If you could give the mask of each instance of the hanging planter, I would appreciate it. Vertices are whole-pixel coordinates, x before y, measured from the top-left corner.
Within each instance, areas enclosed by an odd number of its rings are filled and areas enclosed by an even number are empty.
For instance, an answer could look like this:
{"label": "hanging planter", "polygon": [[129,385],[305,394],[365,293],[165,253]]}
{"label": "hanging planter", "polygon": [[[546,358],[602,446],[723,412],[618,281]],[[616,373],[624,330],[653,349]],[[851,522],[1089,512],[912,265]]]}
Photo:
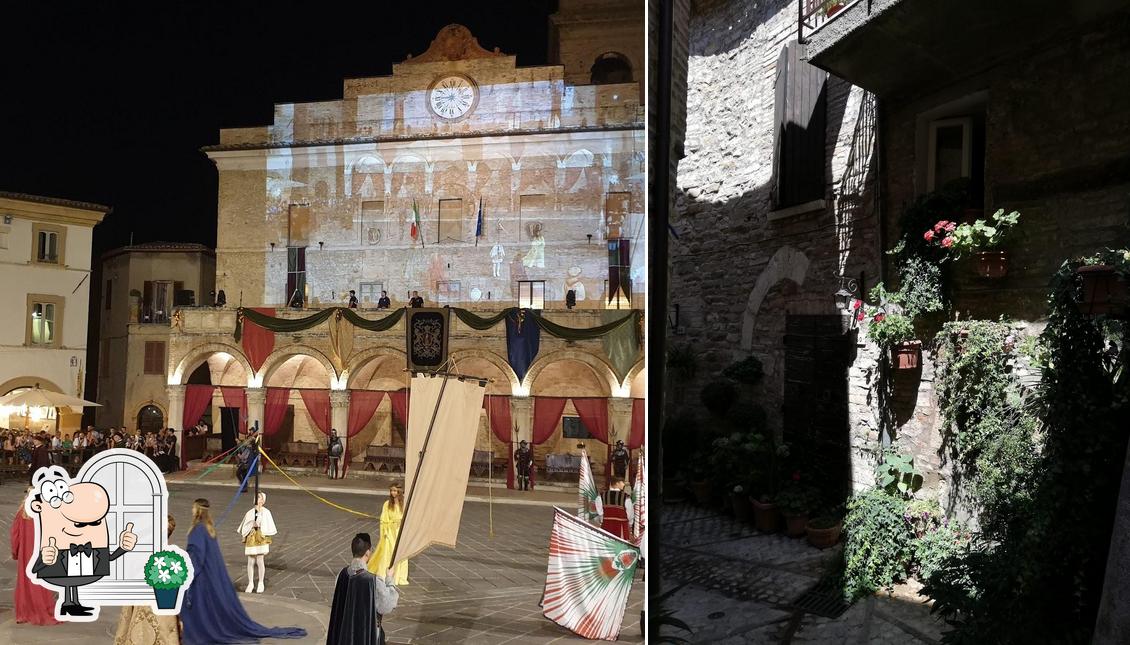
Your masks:
{"label": "hanging planter", "polygon": [[899,342],[891,346],[891,364],[894,369],[903,370],[908,370],[919,369],[921,362],[921,352],[922,342],[917,340]]}
{"label": "hanging planter", "polygon": [[1081,313],[1088,315],[1100,315],[1123,316],[1127,313],[1127,307],[1130,301],[1125,280],[1116,272],[1114,267],[1107,265],[1091,265],[1077,268],[1076,273],[1082,280],[1082,297],[1076,303]]}
{"label": "hanging planter", "polygon": [[1005,277],[1008,272],[1009,260],[1008,251],[992,250],[990,251],[979,251],[974,253],[974,265],[976,273],[981,277],[989,279],[999,279]]}

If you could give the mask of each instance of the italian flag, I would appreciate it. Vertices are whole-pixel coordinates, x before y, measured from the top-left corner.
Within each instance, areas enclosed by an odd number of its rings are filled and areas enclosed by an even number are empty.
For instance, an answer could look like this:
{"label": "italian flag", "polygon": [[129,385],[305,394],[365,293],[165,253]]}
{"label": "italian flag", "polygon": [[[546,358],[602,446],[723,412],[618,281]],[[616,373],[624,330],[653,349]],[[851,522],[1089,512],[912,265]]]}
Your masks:
{"label": "italian flag", "polygon": [[598,525],[599,517],[596,510],[596,500],[599,494],[592,474],[587,452],[582,449],[581,456],[581,463],[579,473],[578,498],[578,509],[577,516],[590,524]]}
{"label": "italian flag", "polygon": [[587,639],[617,640],[626,608],[629,593],[639,562],[640,553],[637,547],[607,532],[590,525],[559,508],[555,508],[555,518],[549,545],[547,579],[541,605],[545,617]]}
{"label": "italian flag", "polygon": [[415,198],[413,201],[413,218],[411,223],[410,234],[412,239],[415,240],[421,235],[420,239],[422,243],[421,228],[421,222],[418,208]]}

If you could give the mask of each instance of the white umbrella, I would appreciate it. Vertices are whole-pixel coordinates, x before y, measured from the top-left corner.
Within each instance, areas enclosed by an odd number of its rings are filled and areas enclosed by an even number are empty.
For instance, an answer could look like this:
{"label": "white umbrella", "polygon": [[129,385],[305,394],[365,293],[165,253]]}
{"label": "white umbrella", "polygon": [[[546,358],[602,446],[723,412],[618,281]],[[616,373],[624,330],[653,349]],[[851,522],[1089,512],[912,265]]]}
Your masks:
{"label": "white umbrella", "polygon": [[37,384],[36,387],[20,392],[10,394],[0,398],[0,405],[15,406],[44,407],[50,407],[54,408],[63,407],[81,408],[86,407],[101,407],[99,404],[76,397],[57,392],[41,389]]}

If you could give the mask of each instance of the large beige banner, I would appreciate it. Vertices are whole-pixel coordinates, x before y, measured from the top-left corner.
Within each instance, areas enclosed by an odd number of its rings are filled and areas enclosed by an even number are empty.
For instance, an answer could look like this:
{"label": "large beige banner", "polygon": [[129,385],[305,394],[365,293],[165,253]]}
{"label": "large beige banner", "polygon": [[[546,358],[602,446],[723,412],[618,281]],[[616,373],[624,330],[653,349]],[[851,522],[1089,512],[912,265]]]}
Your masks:
{"label": "large beige banner", "polygon": [[[460,381],[455,378],[414,376],[411,383],[406,453],[406,474],[405,483],[406,513],[393,563],[413,557],[434,543],[455,547],[477,434],[485,389],[478,381]],[[419,457],[434,414],[435,420],[422,462]]]}

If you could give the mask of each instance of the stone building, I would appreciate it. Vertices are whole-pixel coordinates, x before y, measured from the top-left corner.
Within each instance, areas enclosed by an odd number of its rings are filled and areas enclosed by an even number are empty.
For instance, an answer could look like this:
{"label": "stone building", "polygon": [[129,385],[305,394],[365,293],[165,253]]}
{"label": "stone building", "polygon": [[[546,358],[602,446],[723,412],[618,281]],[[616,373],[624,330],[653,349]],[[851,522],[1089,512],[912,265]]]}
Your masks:
{"label": "stone building", "polygon": [[124,426],[130,429],[156,430],[167,427],[168,413],[166,362],[171,317],[175,306],[213,303],[215,272],[215,252],[201,244],[151,242],[122,247],[103,254],[98,357],[98,381],[96,419],[97,427]]}
{"label": "stone building", "polygon": [[[0,285],[6,305],[0,313],[0,397],[20,389],[37,387],[84,398],[83,388],[86,356],[92,237],[94,228],[112,209],[101,205],[23,194],[0,192]],[[48,411],[1,407],[0,427],[73,431],[81,426],[81,410]]]}
{"label": "stone building", "polygon": [[[387,291],[395,310],[417,290],[429,306],[460,306],[485,316],[515,305],[544,310],[547,318],[573,328],[596,327],[644,305],[644,136],[641,98],[642,19],[633,36],[623,33],[620,13],[607,20],[596,5],[562,3],[563,13],[554,17],[560,65],[517,67],[515,57],[481,47],[464,26],[445,26],[425,52],[394,65],[392,76],[346,80],[341,101],[276,105],[274,123],[266,127],[221,130],[220,143],[205,150],[219,170],[219,215],[215,287],[226,294],[229,308],[181,308],[171,333],[167,362],[171,420],[183,418],[187,388],[217,386],[210,415],[217,429],[233,423],[232,408],[243,407],[238,424],[263,422],[265,401],[273,388],[289,388],[290,412],[274,442],[325,442],[302,397],[303,390],[330,391],[333,428],[346,428],[352,391],[397,392],[407,387],[403,320],[386,332],[357,332],[350,355],[335,355],[327,328],[276,336],[273,352],[256,366],[233,337],[237,303],[289,319],[307,316],[312,308],[346,304],[351,289],[357,295],[362,316],[374,317],[380,292]],[[614,368],[600,340],[565,341],[543,336],[537,359],[520,379],[508,362],[504,327],[478,333],[453,321],[451,354],[460,372],[491,377],[489,395],[507,397],[516,441],[530,440],[538,397],[585,397],[606,401],[609,441],[628,439],[633,423],[633,398],[643,398],[643,356],[626,369]],[[367,446],[403,446],[391,393],[349,447],[356,468],[364,461]],[[535,448],[539,466],[548,454],[575,453],[575,404],[569,400],[551,438]],[[513,449],[488,430],[485,412],[478,447],[504,456]],[[622,62],[609,76],[594,78],[610,58]],[[593,11],[592,20],[578,32],[581,11]],[[590,448],[596,464],[605,462],[605,448]],[[566,308],[566,292],[574,291],[576,308]],[[587,31],[603,24],[609,29],[598,37]],[[578,49],[583,35],[592,51]]]}

